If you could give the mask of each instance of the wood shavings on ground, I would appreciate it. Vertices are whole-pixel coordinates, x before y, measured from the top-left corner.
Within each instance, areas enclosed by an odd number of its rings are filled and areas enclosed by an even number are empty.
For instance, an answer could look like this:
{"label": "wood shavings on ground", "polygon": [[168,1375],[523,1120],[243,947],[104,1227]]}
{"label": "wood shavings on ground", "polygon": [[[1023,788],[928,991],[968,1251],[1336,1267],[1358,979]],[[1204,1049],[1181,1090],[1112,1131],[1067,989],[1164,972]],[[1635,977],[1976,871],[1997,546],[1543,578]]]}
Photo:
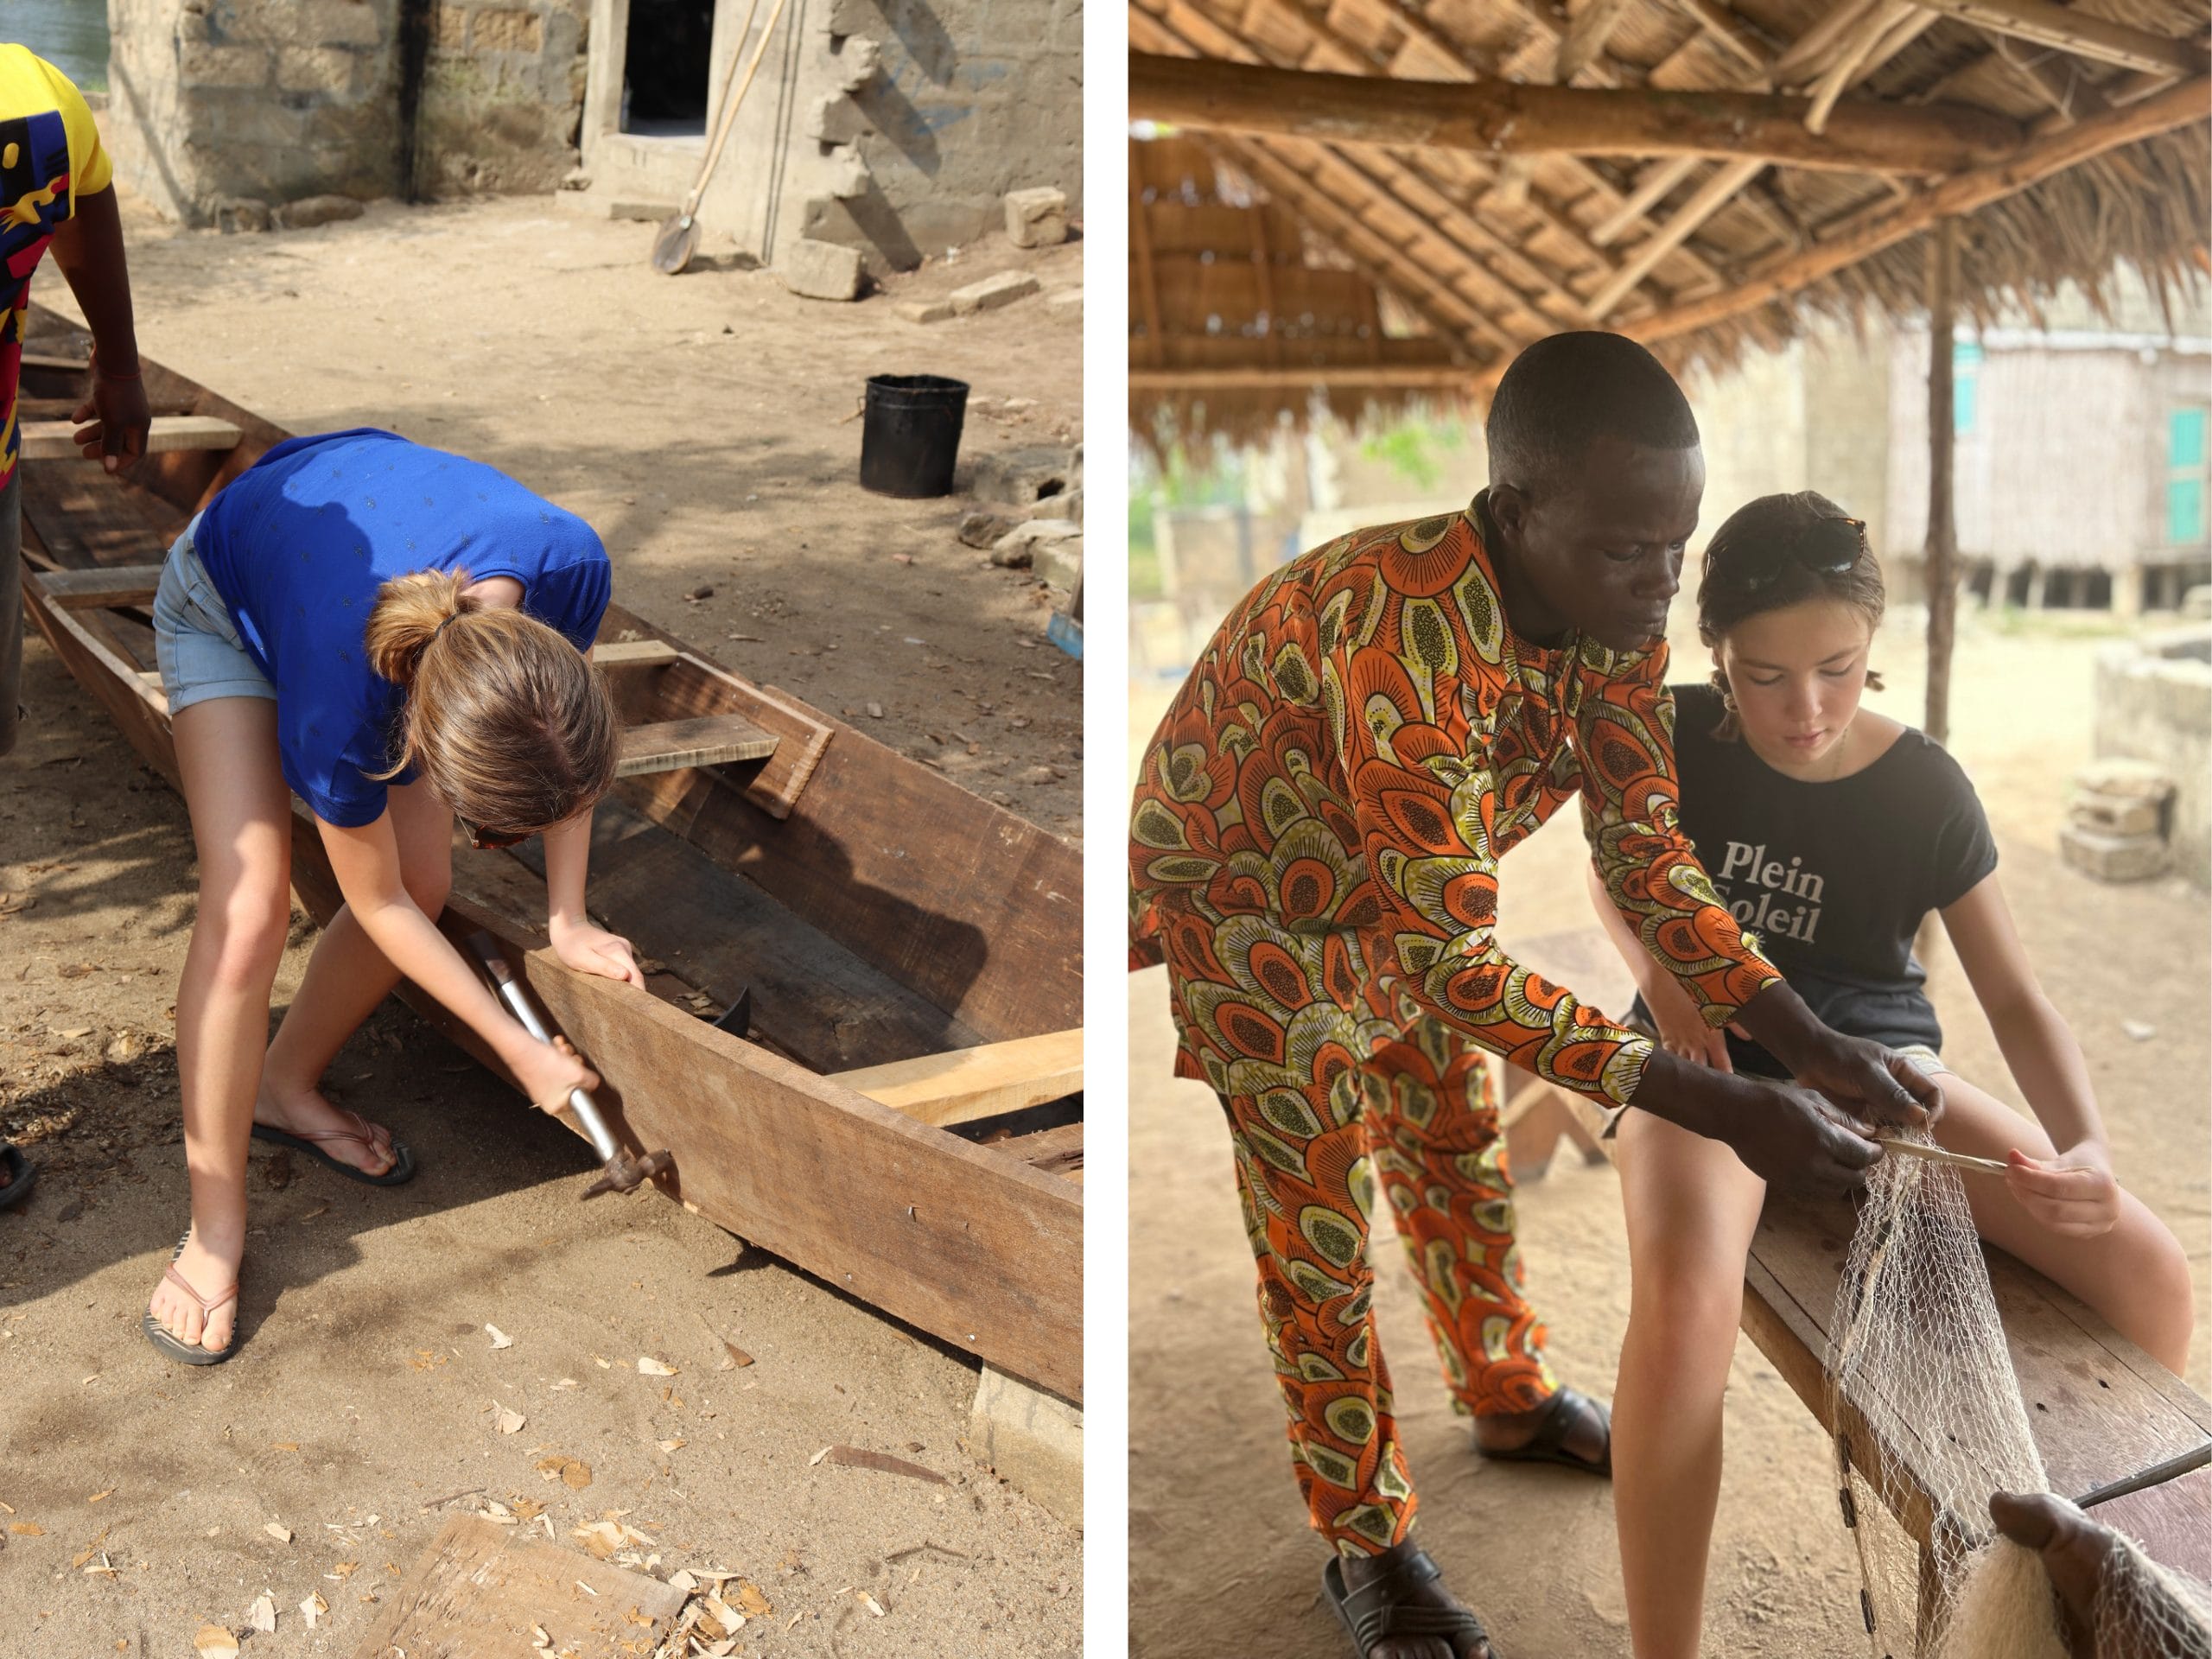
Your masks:
{"label": "wood shavings on ground", "polygon": [[309,1596],[299,1604],[299,1608],[310,1630],[315,1627],[319,1620],[328,1615],[328,1605],[320,1592],[311,1592]]}
{"label": "wood shavings on ground", "polygon": [[492,1338],[491,1346],[495,1351],[511,1348],[513,1344],[513,1338],[502,1332],[495,1325],[486,1323],[483,1328]]}
{"label": "wood shavings on ground", "polygon": [[248,1608],[247,1618],[250,1628],[263,1634],[274,1634],[277,1627],[277,1615],[272,1592],[265,1590]]}
{"label": "wood shavings on ground", "polygon": [[272,1521],[264,1524],[263,1531],[280,1542],[289,1543],[293,1538],[292,1531],[277,1522]]}
{"label": "wood shavings on ground", "polygon": [[512,1435],[525,1426],[526,1420],[523,1414],[510,1408],[500,1408],[495,1423],[496,1431],[502,1435]]}
{"label": "wood shavings on ground", "polygon": [[592,1485],[593,1475],[590,1466],[578,1459],[556,1454],[542,1459],[534,1465],[543,1479],[558,1479],[573,1490],[581,1491]]}
{"label": "wood shavings on ground", "polygon": [[666,1377],[679,1375],[677,1370],[649,1356],[643,1356],[637,1361],[637,1370],[641,1375]]}
{"label": "wood shavings on ground", "polygon": [[201,1627],[194,1638],[194,1651],[200,1659],[230,1659],[240,1652],[238,1639],[226,1629],[209,1624]]}

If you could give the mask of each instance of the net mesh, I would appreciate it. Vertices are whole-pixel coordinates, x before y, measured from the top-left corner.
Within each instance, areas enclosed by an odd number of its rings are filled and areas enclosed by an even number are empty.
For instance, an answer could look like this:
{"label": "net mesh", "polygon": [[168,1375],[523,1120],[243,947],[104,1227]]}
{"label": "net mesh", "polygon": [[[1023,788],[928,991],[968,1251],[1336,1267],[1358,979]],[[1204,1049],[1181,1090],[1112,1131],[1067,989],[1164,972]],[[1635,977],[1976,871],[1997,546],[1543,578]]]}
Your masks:
{"label": "net mesh", "polygon": [[[1961,1177],[1953,1167],[1908,1156],[1888,1156],[1876,1163],[1840,1282],[1827,1368],[1840,1506],[1858,1553],[1862,1581],[1860,1613],[1876,1659],[2070,1659],[2067,1624],[2040,1557],[1994,1535],[1987,1505],[1993,1493],[2036,1494],[2051,1490],[2037,1453]],[[2212,1591],[2150,1561],[2131,1541],[2115,1536],[2090,1630],[2097,1659],[2212,1659]]]}

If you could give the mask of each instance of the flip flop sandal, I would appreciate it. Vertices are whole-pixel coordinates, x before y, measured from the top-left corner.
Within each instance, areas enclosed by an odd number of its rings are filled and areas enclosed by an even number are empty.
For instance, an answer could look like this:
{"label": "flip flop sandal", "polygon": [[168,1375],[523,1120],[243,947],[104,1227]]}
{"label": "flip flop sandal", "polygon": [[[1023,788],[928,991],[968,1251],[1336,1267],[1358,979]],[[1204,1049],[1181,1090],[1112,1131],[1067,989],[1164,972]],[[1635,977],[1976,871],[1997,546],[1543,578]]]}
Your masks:
{"label": "flip flop sandal", "polygon": [[[231,1342],[222,1350],[211,1351],[200,1344],[183,1343],[156,1319],[149,1309],[142,1317],[142,1329],[149,1342],[168,1358],[190,1366],[209,1366],[225,1363],[236,1353],[241,1343],[235,1317]],[[175,1265],[191,1236],[188,1230],[165,1269],[164,1278],[177,1287],[200,1307],[204,1321],[212,1318],[213,1313],[237,1298],[239,1287],[235,1284],[213,1300],[204,1297],[180,1274]]]}
{"label": "flip flop sandal", "polygon": [[355,1141],[372,1150],[372,1126],[358,1113],[346,1109],[343,1115],[351,1119],[358,1129],[294,1132],[256,1122],[251,1130],[252,1137],[299,1150],[349,1179],[374,1186],[396,1186],[410,1179],[416,1170],[410,1150],[395,1137],[391,1142],[391,1167],[380,1175],[371,1175],[359,1166],[323,1151],[314,1142],[331,1141]]}
{"label": "flip flop sandal", "polygon": [[1425,1637],[1442,1640],[1456,1659],[1497,1659],[1484,1624],[1471,1612],[1409,1599],[1441,1573],[1425,1550],[1401,1546],[1405,1554],[1387,1573],[1355,1591],[1345,1590],[1340,1559],[1332,1559],[1323,1571],[1323,1592],[1350,1636],[1361,1659],[1366,1659],[1376,1646],[1389,1639]]}
{"label": "flip flop sandal", "polygon": [[37,1168],[12,1143],[0,1142],[0,1163],[4,1163],[10,1174],[9,1185],[0,1188],[0,1211],[15,1207],[27,1199],[35,1184]]}
{"label": "flip flop sandal", "polygon": [[[1479,1454],[1489,1460],[1503,1462],[1536,1462],[1557,1464],[1610,1479],[1611,1474],[1609,1409],[1573,1388],[1561,1388],[1553,1395],[1530,1440],[1520,1446],[1509,1449],[1493,1449],[1477,1445]],[[1606,1430],[1605,1451],[1594,1461],[1572,1451],[1566,1445],[1581,1407],[1595,1412]]]}

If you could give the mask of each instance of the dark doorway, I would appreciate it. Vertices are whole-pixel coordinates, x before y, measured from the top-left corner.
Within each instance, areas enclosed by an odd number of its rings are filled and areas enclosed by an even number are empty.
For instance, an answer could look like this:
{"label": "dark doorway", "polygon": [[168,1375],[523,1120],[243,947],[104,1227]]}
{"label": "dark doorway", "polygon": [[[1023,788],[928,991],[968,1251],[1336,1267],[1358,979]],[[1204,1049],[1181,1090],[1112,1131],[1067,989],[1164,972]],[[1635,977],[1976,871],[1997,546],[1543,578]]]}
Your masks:
{"label": "dark doorway", "polygon": [[709,93],[709,75],[715,8],[714,0],[630,0],[625,60],[621,131],[645,136],[676,137],[705,134]]}

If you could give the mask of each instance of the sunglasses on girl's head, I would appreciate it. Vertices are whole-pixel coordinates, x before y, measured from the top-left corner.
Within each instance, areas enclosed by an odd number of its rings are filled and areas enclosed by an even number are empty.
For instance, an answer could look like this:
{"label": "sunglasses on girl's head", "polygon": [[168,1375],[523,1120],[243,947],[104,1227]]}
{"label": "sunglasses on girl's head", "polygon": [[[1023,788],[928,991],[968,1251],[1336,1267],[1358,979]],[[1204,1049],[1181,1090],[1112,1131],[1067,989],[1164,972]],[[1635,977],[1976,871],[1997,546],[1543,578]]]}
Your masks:
{"label": "sunglasses on girl's head", "polygon": [[460,826],[468,836],[473,848],[479,850],[501,849],[512,847],[529,838],[530,832],[510,833],[490,830],[471,823],[465,819],[457,819]]}
{"label": "sunglasses on girl's head", "polygon": [[1840,575],[1852,569],[1868,551],[1865,520],[1840,518],[1823,518],[1794,536],[1780,541],[1760,540],[1741,553],[1726,547],[1707,550],[1709,560],[1717,554],[1726,565],[1750,567],[1742,576],[1745,588],[1753,591],[1777,578],[1786,563],[1820,575]]}

